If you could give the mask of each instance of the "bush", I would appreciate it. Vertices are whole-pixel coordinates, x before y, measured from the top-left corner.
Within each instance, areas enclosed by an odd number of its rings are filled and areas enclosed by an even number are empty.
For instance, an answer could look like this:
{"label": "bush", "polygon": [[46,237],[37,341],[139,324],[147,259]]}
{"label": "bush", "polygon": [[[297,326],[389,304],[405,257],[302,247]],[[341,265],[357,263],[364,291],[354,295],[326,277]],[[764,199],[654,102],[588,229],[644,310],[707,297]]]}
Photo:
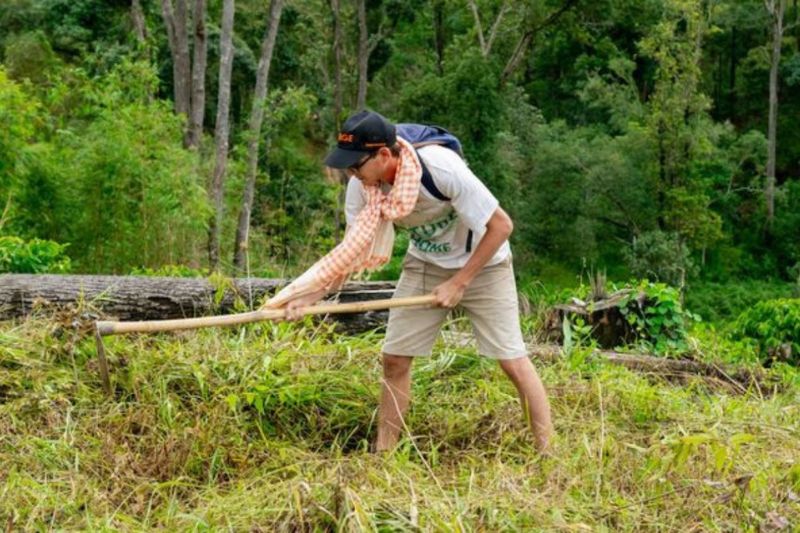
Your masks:
{"label": "bush", "polygon": [[755,305],[760,301],[784,298],[800,297],[797,291],[798,285],[774,280],[740,280],[730,283],[698,282],[689,284],[685,293],[685,307],[698,314],[707,322],[721,323],[725,321],[734,321],[741,313]]}
{"label": "bush", "polygon": [[777,299],[760,302],[741,314],[734,324],[733,333],[734,338],[750,338],[756,342],[761,360],[767,362],[776,359],[781,359],[794,365],[800,365],[800,299]]}
{"label": "bush", "polygon": [[0,272],[21,273],[68,273],[71,267],[70,259],[63,253],[69,244],[60,244],[52,241],[37,239],[33,239],[27,242],[18,237],[6,236],[0,238]]}
{"label": "bush", "polygon": [[622,313],[626,319],[636,330],[638,335],[653,352],[659,354],[685,352],[688,348],[688,335],[686,329],[690,321],[699,320],[698,316],[691,313],[684,309],[681,302],[679,289],[660,283],[653,283],[642,279],[631,294],[619,304]]}
{"label": "bush", "polygon": [[203,171],[195,154],[182,148],[183,127],[180,117],[175,116],[166,102],[148,100],[147,94],[156,86],[155,70],[145,63],[123,62],[109,75],[82,88],[95,116],[86,127],[76,128],[73,134],[60,137],[55,155],[62,158],[60,166],[65,174],[61,184],[64,208],[59,214],[63,223],[63,231],[73,245],[75,261],[86,271],[126,272],[134,265],[149,266],[175,262],[176,258],[188,262],[199,262],[201,245],[206,241],[206,222],[211,212],[203,185]]}
{"label": "bush", "polygon": [[694,275],[696,268],[691,260],[688,248],[676,234],[653,231],[640,235],[634,242],[630,250],[626,250],[626,258],[632,272],[635,276],[663,282],[673,285],[682,285],[685,279]]}
{"label": "bush", "polygon": [[17,167],[22,159],[22,155],[27,144],[35,129],[34,125],[39,109],[38,103],[27,94],[22,86],[9,79],[5,69],[0,66],[0,123],[2,127],[0,131],[0,200],[5,204],[18,171]]}
{"label": "bush", "polygon": [[[559,301],[564,302],[569,301],[574,297],[587,302],[596,301],[603,298],[591,295],[601,293],[605,294],[627,289],[631,291],[615,305],[627,323],[625,332],[619,332],[622,338],[634,340],[632,344],[639,344],[647,351],[661,355],[682,353],[688,349],[688,338],[687,327],[691,321],[699,320],[698,316],[684,309],[681,303],[679,289],[660,283],[654,283],[647,280],[629,282],[621,287],[609,283],[602,291],[583,285],[576,290],[564,290],[559,293]],[[587,327],[576,320],[579,329],[585,330],[583,335],[591,335],[594,331],[587,331]],[[591,302],[587,308],[592,308]]]}

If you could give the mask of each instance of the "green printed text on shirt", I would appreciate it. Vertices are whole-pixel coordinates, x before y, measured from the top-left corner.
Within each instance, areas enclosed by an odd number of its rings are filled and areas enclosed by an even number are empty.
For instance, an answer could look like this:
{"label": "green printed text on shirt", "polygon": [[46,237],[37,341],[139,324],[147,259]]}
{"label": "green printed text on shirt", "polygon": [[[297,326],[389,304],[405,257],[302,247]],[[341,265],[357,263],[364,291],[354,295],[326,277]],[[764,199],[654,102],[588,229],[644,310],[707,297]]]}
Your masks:
{"label": "green printed text on shirt", "polygon": [[455,210],[451,210],[447,215],[440,220],[410,228],[410,236],[413,243],[416,248],[423,252],[434,253],[446,253],[450,251],[451,247],[450,243],[436,243],[432,241],[446,232],[455,224],[457,216]]}

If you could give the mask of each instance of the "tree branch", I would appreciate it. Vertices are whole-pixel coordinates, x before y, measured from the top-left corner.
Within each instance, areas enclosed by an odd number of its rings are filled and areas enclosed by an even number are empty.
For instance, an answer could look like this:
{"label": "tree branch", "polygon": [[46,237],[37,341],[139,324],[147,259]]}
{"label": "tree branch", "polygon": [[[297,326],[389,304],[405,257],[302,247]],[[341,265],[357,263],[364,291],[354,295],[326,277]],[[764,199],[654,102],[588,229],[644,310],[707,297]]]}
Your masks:
{"label": "tree branch", "polygon": [[487,55],[486,48],[486,44],[483,32],[477,5],[474,0],[469,0],[469,4],[474,16],[481,52],[484,57]]}
{"label": "tree branch", "polygon": [[564,4],[556,11],[550,14],[541,24],[526,31],[520,39],[511,57],[507,63],[501,76],[501,85],[504,84],[511,75],[515,71],[522,56],[525,52],[530,43],[538,32],[556,21],[566,12],[577,4],[579,0],[565,0]]}
{"label": "tree branch", "polygon": [[0,216],[0,231],[6,223],[7,222],[11,206],[12,195],[9,193],[6,205],[3,211],[2,216]]}
{"label": "tree branch", "polygon": [[490,35],[486,45],[484,56],[488,56],[491,51],[492,46],[495,38],[501,21],[505,13],[510,10],[510,5],[506,2],[504,2],[492,27],[490,31]]}
{"label": "tree branch", "polygon": [[132,0],[131,9],[131,16],[137,40],[140,43],[144,43],[147,38],[147,31],[144,16],[140,2],[140,0]]}
{"label": "tree branch", "polygon": [[161,4],[162,6],[162,17],[164,21],[168,37],[168,44],[173,57],[173,59],[177,52],[177,46],[175,42],[175,33],[173,9],[171,0],[162,0]]}
{"label": "tree branch", "polygon": [[368,56],[371,55],[377,46],[377,45],[383,38],[387,36],[389,32],[385,30],[383,19],[379,25],[377,32],[369,36],[368,41]]}

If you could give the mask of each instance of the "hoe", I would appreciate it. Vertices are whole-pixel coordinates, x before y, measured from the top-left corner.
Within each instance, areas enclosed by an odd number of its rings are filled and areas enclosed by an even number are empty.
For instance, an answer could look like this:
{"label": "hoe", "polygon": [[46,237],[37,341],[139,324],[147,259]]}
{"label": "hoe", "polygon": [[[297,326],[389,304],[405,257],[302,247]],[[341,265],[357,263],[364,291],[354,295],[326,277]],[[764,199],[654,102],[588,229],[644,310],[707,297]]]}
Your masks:
{"label": "hoe", "polygon": [[[262,309],[256,311],[227,315],[180,319],[120,322],[108,321],[97,321],[95,331],[99,368],[104,389],[107,394],[112,394],[109,372],[103,340],[104,336],[129,333],[144,333],[174,331],[222,326],[230,326],[268,320],[285,320],[286,309]],[[421,306],[428,307],[434,304],[434,295],[384,299],[362,302],[338,303],[327,303],[301,308],[300,312],[305,315],[322,315],[344,313],[355,313],[401,307]]]}

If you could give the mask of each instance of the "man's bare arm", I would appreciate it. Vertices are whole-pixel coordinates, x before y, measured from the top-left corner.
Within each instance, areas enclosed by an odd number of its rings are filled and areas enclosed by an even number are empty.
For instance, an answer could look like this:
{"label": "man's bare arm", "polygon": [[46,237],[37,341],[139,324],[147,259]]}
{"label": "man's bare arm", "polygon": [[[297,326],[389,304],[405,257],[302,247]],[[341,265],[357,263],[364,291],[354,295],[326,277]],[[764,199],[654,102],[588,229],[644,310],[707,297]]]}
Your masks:
{"label": "man's bare arm", "polygon": [[436,287],[433,291],[437,304],[443,307],[455,307],[461,300],[466,288],[495,254],[500,247],[508,238],[513,230],[513,222],[506,212],[499,206],[490,218],[486,225],[487,229],[472,255],[464,266],[450,279]]}

